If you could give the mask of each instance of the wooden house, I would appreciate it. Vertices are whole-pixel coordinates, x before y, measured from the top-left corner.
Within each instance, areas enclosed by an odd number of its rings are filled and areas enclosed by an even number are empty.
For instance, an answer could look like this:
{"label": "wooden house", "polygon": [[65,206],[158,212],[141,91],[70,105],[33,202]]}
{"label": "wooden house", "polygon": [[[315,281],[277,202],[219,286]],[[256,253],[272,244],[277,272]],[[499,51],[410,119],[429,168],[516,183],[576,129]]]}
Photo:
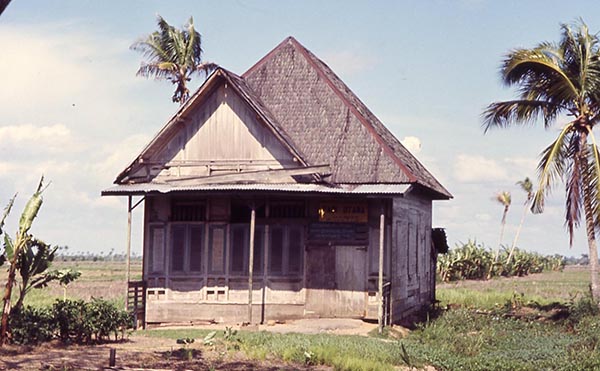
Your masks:
{"label": "wooden house", "polygon": [[133,196],[141,196],[144,203],[143,292],[145,321],[149,323],[203,321],[251,322],[306,317],[386,318],[393,323],[434,301],[436,252],[431,240],[432,201],[452,198],[449,192],[416,160],[327,65],[290,36],[241,76],[219,67],[167,123],[103,195],[128,196],[131,213]]}

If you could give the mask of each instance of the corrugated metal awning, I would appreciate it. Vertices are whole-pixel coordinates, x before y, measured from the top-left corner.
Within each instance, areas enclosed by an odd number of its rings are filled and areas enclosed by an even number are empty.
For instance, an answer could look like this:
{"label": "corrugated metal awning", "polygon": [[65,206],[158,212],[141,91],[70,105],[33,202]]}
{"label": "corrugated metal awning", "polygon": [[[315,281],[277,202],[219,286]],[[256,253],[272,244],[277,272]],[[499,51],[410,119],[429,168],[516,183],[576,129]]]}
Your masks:
{"label": "corrugated metal awning", "polygon": [[287,184],[241,184],[185,185],[176,185],[161,183],[141,183],[139,184],[131,184],[117,185],[102,191],[102,196],[140,195],[151,193],[159,193],[163,194],[177,192],[225,192],[229,191],[266,192],[316,193],[335,194],[345,194],[368,195],[374,194],[389,195],[400,195],[405,193],[411,186],[410,184],[363,184],[359,185],[353,184],[334,185],[293,183]]}

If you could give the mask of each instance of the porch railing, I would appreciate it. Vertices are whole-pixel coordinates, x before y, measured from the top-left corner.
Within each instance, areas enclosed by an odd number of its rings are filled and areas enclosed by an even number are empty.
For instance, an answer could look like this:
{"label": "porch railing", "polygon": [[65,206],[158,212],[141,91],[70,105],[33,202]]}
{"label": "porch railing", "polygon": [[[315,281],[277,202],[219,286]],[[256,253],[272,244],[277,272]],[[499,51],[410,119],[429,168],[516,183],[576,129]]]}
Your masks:
{"label": "porch railing", "polygon": [[140,328],[145,328],[145,318],[146,296],[146,281],[129,281],[128,284],[127,307],[128,311],[134,316],[136,329],[142,327]]}

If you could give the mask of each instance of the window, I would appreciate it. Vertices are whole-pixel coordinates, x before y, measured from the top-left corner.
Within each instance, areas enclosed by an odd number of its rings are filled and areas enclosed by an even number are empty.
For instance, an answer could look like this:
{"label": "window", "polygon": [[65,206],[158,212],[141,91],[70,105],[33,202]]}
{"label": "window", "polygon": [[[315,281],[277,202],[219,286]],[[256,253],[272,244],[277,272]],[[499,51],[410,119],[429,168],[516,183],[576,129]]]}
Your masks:
{"label": "window", "polygon": [[210,246],[209,255],[209,273],[216,274],[220,274],[225,272],[225,264],[226,258],[225,254],[226,252],[225,248],[226,238],[226,225],[211,225],[209,228],[209,248]]}
{"label": "window", "polygon": [[270,218],[283,218],[287,219],[292,218],[305,218],[305,207],[304,203],[300,202],[275,202],[270,205]]}
{"label": "window", "polygon": [[171,272],[202,272],[202,256],[204,240],[204,226],[195,224],[175,224],[171,226]]}
{"label": "window", "polygon": [[304,242],[303,235],[303,226],[271,226],[270,240],[269,269],[270,274],[277,275],[299,275],[302,273],[303,265]]}
{"label": "window", "polygon": [[[249,256],[250,228],[249,224],[233,224],[231,227],[231,262],[230,273],[238,275],[247,275],[249,266]],[[264,227],[260,226],[255,226],[254,245],[254,255],[253,274],[262,274],[262,266],[264,246]]]}
{"label": "window", "polygon": [[162,225],[158,226],[150,226],[150,244],[148,260],[149,266],[149,271],[152,273],[160,273],[164,271],[164,236],[165,238],[164,228]]}
{"label": "window", "polygon": [[171,208],[171,221],[180,222],[185,222],[204,221],[206,209],[204,203],[195,202],[191,201],[173,201]]}

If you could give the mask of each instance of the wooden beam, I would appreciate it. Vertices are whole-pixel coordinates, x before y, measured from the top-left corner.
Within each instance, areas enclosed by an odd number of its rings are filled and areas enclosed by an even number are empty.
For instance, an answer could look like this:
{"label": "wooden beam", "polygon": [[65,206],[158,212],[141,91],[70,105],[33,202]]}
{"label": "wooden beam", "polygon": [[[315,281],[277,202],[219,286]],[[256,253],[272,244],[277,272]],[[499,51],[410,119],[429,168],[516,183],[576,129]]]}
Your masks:
{"label": "wooden beam", "polygon": [[378,283],[378,331],[381,335],[383,331],[384,321],[383,316],[384,312],[383,303],[383,272],[384,262],[383,264],[384,256],[384,239],[385,217],[385,205],[382,200],[380,219],[379,251]]}
{"label": "wooden beam", "polygon": [[235,183],[241,181],[247,181],[266,182],[281,181],[290,176],[306,175],[321,174],[322,176],[331,174],[331,170],[329,165],[320,165],[316,166],[303,167],[287,169],[262,170],[258,171],[238,172],[211,176],[199,176],[181,177],[165,180],[170,183],[190,180],[194,180],[194,185],[204,184],[225,183]]}
{"label": "wooden beam", "polygon": [[249,243],[248,282],[248,320],[249,324],[252,324],[252,310],[253,288],[253,268],[254,254],[255,226],[256,212],[256,208],[253,202],[251,208],[250,231]]}
{"label": "wooden beam", "polygon": [[126,256],[126,277],[125,300],[125,310],[129,309],[128,308],[128,295],[129,291],[130,271],[130,262],[131,240],[132,216],[132,209],[133,211],[132,202],[132,195],[128,195],[128,203],[127,226],[127,240],[126,251],[127,249]]}

